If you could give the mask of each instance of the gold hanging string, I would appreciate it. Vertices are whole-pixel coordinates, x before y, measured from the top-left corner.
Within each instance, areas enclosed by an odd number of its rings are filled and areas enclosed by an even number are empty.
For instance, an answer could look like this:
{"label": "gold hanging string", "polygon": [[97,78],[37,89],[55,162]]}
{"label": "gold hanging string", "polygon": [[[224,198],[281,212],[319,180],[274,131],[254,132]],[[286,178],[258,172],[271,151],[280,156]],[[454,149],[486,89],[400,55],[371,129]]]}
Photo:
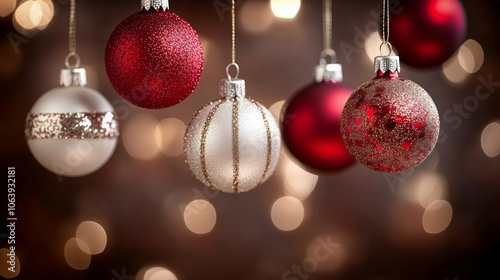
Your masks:
{"label": "gold hanging string", "polygon": [[233,79],[230,74],[229,71],[231,66],[234,66],[236,69],[236,74],[234,78],[238,78],[239,74],[239,67],[237,63],[236,62],[236,33],[235,31],[236,27],[235,6],[235,2],[236,1],[232,0],[231,13],[232,24],[231,37],[231,58],[232,56],[231,62],[226,68],[226,73],[229,80]]}
{"label": "gold hanging string", "polygon": [[[76,0],[70,0],[70,4],[69,25],[69,53],[66,57],[65,62],[67,68],[78,68],[80,64],[80,58],[76,52]],[[70,65],[69,58],[74,57],[76,61],[74,65]]]}
{"label": "gold hanging string", "polygon": [[332,31],[332,0],[324,0],[323,3],[323,34],[324,50],[328,50],[332,49],[333,40]]}
{"label": "gold hanging string", "polygon": [[330,57],[330,63],[335,63],[337,58],[336,59],[336,54],[333,48],[333,43],[332,20],[332,0],[323,0],[323,50],[320,56],[320,65],[326,65],[327,63],[326,57]]}
{"label": "gold hanging string", "polygon": [[389,23],[390,17],[389,0],[383,0],[383,43],[388,43],[389,41]]}
{"label": "gold hanging string", "polygon": [[379,48],[380,53],[383,57],[384,55],[382,49],[382,48],[385,44],[390,52],[386,55],[388,56],[391,55],[393,51],[392,46],[389,42],[389,32],[390,12],[390,0],[383,0],[383,4],[382,33],[382,43]]}
{"label": "gold hanging string", "polygon": [[70,3],[70,10],[69,29],[69,54],[75,54],[76,52],[76,29],[75,18],[76,0],[71,0]]}
{"label": "gold hanging string", "polygon": [[232,18],[232,63],[235,64],[236,64],[236,53],[235,34],[235,2],[236,1],[232,0],[232,8],[231,12]]}

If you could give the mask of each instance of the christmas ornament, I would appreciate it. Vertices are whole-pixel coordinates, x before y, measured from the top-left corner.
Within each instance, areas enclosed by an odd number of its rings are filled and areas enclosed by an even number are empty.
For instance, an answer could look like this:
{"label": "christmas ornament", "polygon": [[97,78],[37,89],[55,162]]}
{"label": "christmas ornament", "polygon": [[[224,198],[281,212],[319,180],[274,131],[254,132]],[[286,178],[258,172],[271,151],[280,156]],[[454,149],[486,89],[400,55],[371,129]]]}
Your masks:
{"label": "christmas ornament", "polygon": [[406,64],[416,67],[430,67],[440,65],[448,59],[464,41],[467,21],[464,9],[459,0],[422,0],[418,1],[402,0],[398,10],[394,10],[391,22],[391,41],[393,45],[398,51],[401,61]]}
{"label": "christmas ornament", "polygon": [[[271,113],[263,106],[254,100],[245,97],[245,81],[238,78],[239,68],[235,61],[235,23],[234,0],[232,0],[232,63],[227,66],[226,71],[228,78],[220,80],[219,91],[222,98],[204,105],[193,117],[187,128],[185,136],[184,150],[186,161],[196,178],[206,185],[221,191],[231,193],[245,192],[256,187],[268,179],[273,173],[279,158],[280,148],[280,135],[279,128]],[[234,79],[229,73],[231,65],[236,68],[236,74]]]}
{"label": "christmas ornament", "polygon": [[133,104],[143,108],[156,109],[172,106],[180,102],[193,92],[199,82],[203,65],[203,52],[200,40],[195,30],[184,19],[169,11],[168,0],[142,0],[142,11],[127,18],[114,30],[109,39],[105,54],[105,65],[108,78],[115,89],[124,99]]}
{"label": "christmas ornament", "polygon": [[[406,171],[420,164],[431,152],[436,144],[439,132],[439,116],[435,104],[425,90],[412,81],[399,77],[400,68],[398,56],[391,56],[392,48],[388,40],[388,35],[385,31],[388,24],[388,8],[384,12],[384,23],[383,42],[379,50],[386,44],[389,48],[389,55],[375,57],[375,70],[378,74],[375,78],[364,83],[356,89],[347,102],[342,115],[341,130],[344,141],[350,153],[360,162],[371,169],[389,173]],[[389,3],[384,0],[384,8]]]}
{"label": "christmas ornament", "polygon": [[352,165],[355,161],[354,157],[350,154],[344,144],[340,130],[340,120],[344,106],[352,92],[350,88],[342,84],[342,69],[340,64],[332,63],[326,64],[326,58],[330,57],[333,62],[336,57],[335,51],[331,48],[331,0],[324,0],[324,38],[325,46],[321,56],[320,63],[316,68],[316,77],[314,82],[302,89],[285,104],[280,123],[284,142],[292,155],[306,166],[321,171],[337,171]]}
{"label": "christmas ornament", "polygon": [[[95,171],[108,161],[115,149],[119,134],[118,127],[118,119],[111,104],[98,92],[86,87],[86,70],[79,67],[80,59],[76,52],[75,41],[75,0],[71,0],[70,27],[70,52],[66,58],[67,69],[61,70],[60,81],[61,87],[50,90],[41,96],[32,107],[26,119],[25,135],[29,149],[37,161],[47,169],[55,174],[72,177],[86,175]],[[76,65],[72,67],[68,61],[72,58],[76,58]]]}

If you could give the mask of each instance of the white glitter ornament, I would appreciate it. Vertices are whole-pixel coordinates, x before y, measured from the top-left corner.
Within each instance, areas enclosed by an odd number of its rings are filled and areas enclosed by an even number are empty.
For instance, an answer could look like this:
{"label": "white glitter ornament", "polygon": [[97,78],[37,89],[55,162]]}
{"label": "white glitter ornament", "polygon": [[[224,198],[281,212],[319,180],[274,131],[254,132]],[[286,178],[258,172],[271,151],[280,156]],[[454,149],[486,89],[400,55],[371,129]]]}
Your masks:
{"label": "white glitter ornament", "polygon": [[203,107],[195,114],[186,131],[184,149],[186,160],[191,170],[198,180],[211,187],[224,192],[231,193],[245,192],[258,186],[269,178],[273,173],[279,158],[281,141],[279,128],[271,113],[263,106],[254,100],[245,98],[245,82],[241,79],[223,79],[220,83],[220,89],[221,99],[211,102]]}
{"label": "white glitter ornament", "polygon": [[61,87],[50,90],[40,97],[27,115],[25,133],[28,146],[35,159],[48,170],[56,174],[70,177],[83,176],[94,172],[106,163],[114,152],[118,138],[118,120],[112,106],[101,94],[94,90],[86,87],[85,69],[79,68],[63,69],[61,73]]}

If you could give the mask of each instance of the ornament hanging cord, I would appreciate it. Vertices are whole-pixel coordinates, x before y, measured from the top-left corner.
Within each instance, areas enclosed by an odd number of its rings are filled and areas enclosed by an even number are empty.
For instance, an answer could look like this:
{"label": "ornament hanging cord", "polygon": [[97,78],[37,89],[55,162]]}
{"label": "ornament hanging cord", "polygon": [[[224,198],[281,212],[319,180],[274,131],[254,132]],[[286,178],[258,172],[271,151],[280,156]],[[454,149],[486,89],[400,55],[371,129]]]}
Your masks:
{"label": "ornament hanging cord", "polygon": [[336,62],[336,54],[333,49],[332,18],[332,0],[323,0],[323,49],[320,60],[320,64],[326,65],[326,57],[330,57],[332,63]]}
{"label": "ornament hanging cord", "polygon": [[[67,68],[72,68],[70,69],[79,68],[80,64],[80,58],[78,54],[76,52],[76,0],[70,0],[70,4],[69,27],[69,53],[66,57],[65,60],[65,64]],[[76,59],[75,65],[71,66],[69,61],[72,57]]]}
{"label": "ornament hanging cord", "polygon": [[230,74],[229,71],[232,65],[236,68],[236,74],[234,78],[235,79],[237,79],[239,75],[239,67],[237,63],[236,62],[236,38],[235,29],[236,25],[235,18],[235,2],[236,1],[232,0],[231,12],[232,26],[232,31],[231,41],[232,39],[231,46],[231,52],[232,58],[231,62],[226,68],[226,73],[229,80],[233,79]]}
{"label": "ornament hanging cord", "polygon": [[382,48],[385,44],[390,52],[386,55],[389,56],[393,53],[392,45],[389,42],[389,32],[390,12],[390,0],[383,0],[383,17],[382,22],[383,20],[382,27],[382,43],[379,48],[380,54],[383,56]]}

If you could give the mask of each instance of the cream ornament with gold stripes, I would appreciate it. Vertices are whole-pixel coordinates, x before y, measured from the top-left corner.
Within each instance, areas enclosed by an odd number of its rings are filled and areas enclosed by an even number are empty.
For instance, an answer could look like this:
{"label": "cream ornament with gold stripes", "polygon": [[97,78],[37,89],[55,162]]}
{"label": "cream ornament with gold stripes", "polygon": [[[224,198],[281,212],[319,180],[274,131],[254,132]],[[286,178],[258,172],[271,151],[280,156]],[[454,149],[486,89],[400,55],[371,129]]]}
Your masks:
{"label": "cream ornament with gold stripes", "polygon": [[220,93],[222,98],[207,104],[195,113],[186,131],[184,143],[184,150],[186,161],[195,177],[206,185],[223,192],[236,193],[248,191],[260,185],[272,175],[278,162],[281,146],[281,140],[279,127],[271,113],[259,103],[245,97],[245,83],[243,79],[223,79],[220,83]]}

